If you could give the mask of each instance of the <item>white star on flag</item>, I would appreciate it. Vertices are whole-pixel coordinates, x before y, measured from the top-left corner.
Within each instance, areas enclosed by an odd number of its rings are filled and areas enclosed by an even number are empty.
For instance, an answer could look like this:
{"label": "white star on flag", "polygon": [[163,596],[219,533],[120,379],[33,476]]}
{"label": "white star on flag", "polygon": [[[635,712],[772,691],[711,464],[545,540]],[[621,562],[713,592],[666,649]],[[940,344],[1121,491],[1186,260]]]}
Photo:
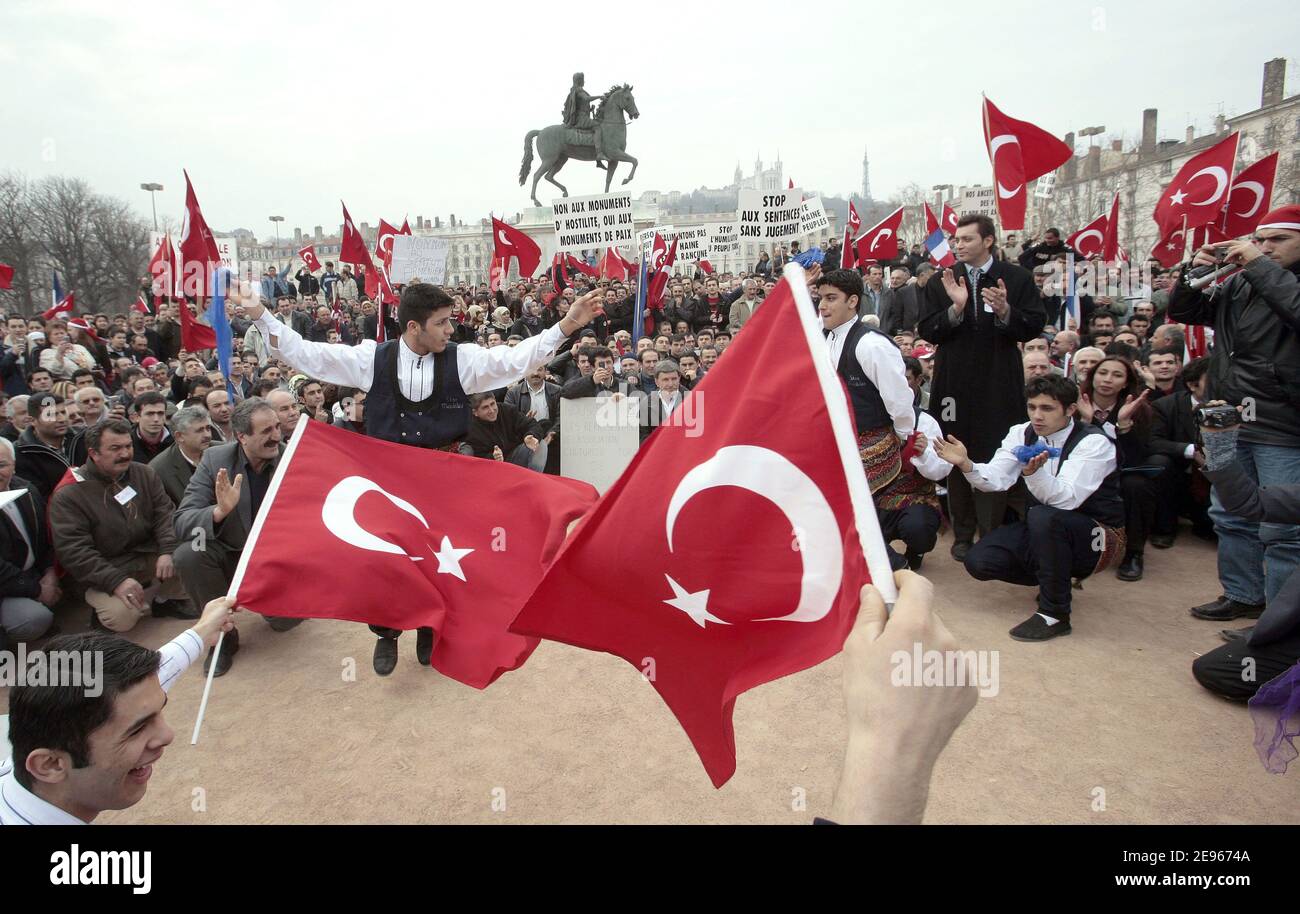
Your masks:
{"label": "white star on flag", "polygon": [[1170,196],[1170,203],[1176,205],[1181,205],[1186,195],[1181,189]]}
{"label": "white star on flag", "polygon": [[722,625],[727,625],[728,623],[710,613],[707,608],[707,603],[710,590],[706,589],[695,593],[690,593],[669,576],[665,575],[667,581],[675,593],[674,599],[667,599],[663,602],[683,612],[703,629],[707,620]]}
{"label": "white star on flag", "polygon": [[442,539],[440,549],[434,553],[439,563],[438,573],[452,574],[461,580],[466,582],[466,578],[460,564],[461,560],[475,550],[471,548],[459,549],[453,547],[449,537],[445,536]]}

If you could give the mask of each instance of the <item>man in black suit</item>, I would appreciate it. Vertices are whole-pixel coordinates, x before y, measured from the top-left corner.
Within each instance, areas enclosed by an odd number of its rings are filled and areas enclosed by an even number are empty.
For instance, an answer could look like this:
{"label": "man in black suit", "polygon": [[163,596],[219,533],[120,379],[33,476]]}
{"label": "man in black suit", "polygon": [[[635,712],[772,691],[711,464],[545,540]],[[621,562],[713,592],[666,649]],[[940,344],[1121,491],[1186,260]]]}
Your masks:
{"label": "man in black suit", "polygon": [[918,323],[921,303],[918,287],[911,281],[912,277],[911,271],[907,267],[899,266],[891,270],[888,287],[882,294],[879,313],[880,323],[879,329],[891,338],[902,331],[915,331]]}
{"label": "man in black suit", "polygon": [[1179,515],[1191,518],[1194,534],[1203,539],[1214,539],[1213,527],[1208,515],[1209,485],[1194,460],[1197,432],[1194,412],[1204,399],[1209,360],[1203,357],[1191,361],[1184,366],[1182,376],[1185,387],[1152,402],[1152,427],[1146,464],[1165,468],[1159,476],[1146,479],[1154,495],[1154,516],[1150,525],[1152,546],[1168,549],[1175,541]]}
{"label": "man in black suit", "polygon": [[8,641],[21,643],[34,640],[46,634],[54,621],[50,607],[57,604],[62,595],[53,566],[54,558],[46,523],[45,500],[31,483],[14,475],[15,459],[13,445],[6,440],[0,440],[0,515],[0,648]]}
{"label": "man in black suit", "polygon": [[[953,435],[965,443],[973,463],[991,461],[1007,429],[1025,419],[1024,375],[1019,344],[1041,336],[1047,315],[1030,271],[995,258],[996,233],[991,218],[978,214],[960,218],[955,235],[956,268],[943,270],[941,282],[927,282],[918,331],[922,338],[937,345],[928,411],[938,420],[945,435]],[[1004,520],[1010,492],[975,492],[961,473],[949,476],[949,508],[954,531],[953,557],[964,560],[972,545],[977,527],[982,537]]]}

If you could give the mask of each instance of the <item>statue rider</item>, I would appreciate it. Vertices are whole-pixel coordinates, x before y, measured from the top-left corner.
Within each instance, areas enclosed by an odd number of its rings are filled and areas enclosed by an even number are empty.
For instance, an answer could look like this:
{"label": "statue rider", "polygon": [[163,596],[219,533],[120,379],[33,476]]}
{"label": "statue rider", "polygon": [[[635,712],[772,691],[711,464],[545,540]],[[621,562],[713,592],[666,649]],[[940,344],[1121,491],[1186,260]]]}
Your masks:
{"label": "statue rider", "polygon": [[591,110],[594,98],[584,90],[585,76],[580,72],[573,75],[573,84],[567,97],[563,111],[563,123],[566,128],[592,131],[596,166],[603,170],[606,166],[602,162],[603,154],[599,127],[593,122]]}

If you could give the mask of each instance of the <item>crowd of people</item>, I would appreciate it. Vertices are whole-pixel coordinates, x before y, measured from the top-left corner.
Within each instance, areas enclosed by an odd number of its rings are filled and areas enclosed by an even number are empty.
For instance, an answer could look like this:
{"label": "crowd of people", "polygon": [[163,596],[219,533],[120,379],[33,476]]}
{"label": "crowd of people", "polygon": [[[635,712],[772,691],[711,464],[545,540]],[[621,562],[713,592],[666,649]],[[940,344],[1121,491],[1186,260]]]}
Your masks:
{"label": "crowd of people", "polygon": [[[1037,588],[1036,611],[1009,632],[1017,641],[1040,642],[1069,634],[1078,582],[1112,568],[1122,582],[1141,581],[1150,547],[1169,550],[1185,535],[1217,543],[1221,595],[1189,610],[1204,621],[1261,620],[1255,627],[1223,630],[1224,645],[1195,661],[1196,680],[1218,694],[1243,700],[1300,661],[1300,543],[1295,490],[1300,477],[1300,210],[1289,206],[1267,216],[1254,237],[1197,252],[1194,266],[1237,263],[1241,273],[1205,291],[1191,289],[1184,268],[1130,267],[1129,283],[1068,299],[1058,279],[1071,252],[1057,232],[1001,247],[988,217],[963,216],[950,241],[958,263],[939,269],[914,244],[894,260],[845,271],[833,246],[806,271],[833,364],[846,385],[865,474],[897,569],[921,569],[946,524],[952,529],[951,555],[975,580],[999,580]],[[350,271],[269,270],[260,285],[227,301],[235,353],[225,373],[212,351],[185,351],[179,311],[188,302],[159,301],[152,316],[136,311],[44,320],[9,315],[0,355],[5,424],[0,429],[0,490],[29,492],[0,506],[0,639],[31,643],[57,634],[53,610],[68,594],[90,606],[92,629],[128,633],[146,615],[192,619],[224,594],[285,445],[301,416],[362,434],[557,473],[563,399],[615,397],[639,400],[643,440],[672,416],[725,355],[781,279],[767,255],[749,271],[675,274],[644,328],[638,323],[636,281],[567,270],[502,286],[409,284],[396,308],[378,307]],[[375,672],[388,676],[396,666],[399,631],[375,627]],[[1189,353],[1189,325],[1213,327],[1207,355]],[[216,663],[218,676],[230,669],[239,644],[233,629]],[[435,634],[420,629],[416,657],[427,665]],[[288,631],[302,620],[267,616],[272,629]],[[1259,673],[1243,678],[1242,658],[1253,658]]]}

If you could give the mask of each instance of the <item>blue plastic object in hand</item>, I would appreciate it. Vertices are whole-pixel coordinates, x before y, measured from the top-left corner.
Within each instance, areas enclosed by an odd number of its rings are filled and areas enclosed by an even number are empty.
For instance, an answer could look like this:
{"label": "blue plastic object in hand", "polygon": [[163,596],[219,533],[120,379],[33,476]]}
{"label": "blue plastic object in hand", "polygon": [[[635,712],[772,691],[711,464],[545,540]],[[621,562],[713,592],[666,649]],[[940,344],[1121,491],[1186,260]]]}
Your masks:
{"label": "blue plastic object in hand", "polygon": [[806,269],[810,268],[814,264],[822,264],[825,260],[825,252],[819,247],[813,247],[812,249],[802,252],[793,259],[802,267]]}
{"label": "blue plastic object in hand", "polygon": [[1061,452],[1060,448],[1047,446],[1041,440],[1029,445],[1021,445],[1013,448],[1013,454],[1022,465],[1028,465],[1035,457],[1045,452],[1053,459],[1058,458]]}

